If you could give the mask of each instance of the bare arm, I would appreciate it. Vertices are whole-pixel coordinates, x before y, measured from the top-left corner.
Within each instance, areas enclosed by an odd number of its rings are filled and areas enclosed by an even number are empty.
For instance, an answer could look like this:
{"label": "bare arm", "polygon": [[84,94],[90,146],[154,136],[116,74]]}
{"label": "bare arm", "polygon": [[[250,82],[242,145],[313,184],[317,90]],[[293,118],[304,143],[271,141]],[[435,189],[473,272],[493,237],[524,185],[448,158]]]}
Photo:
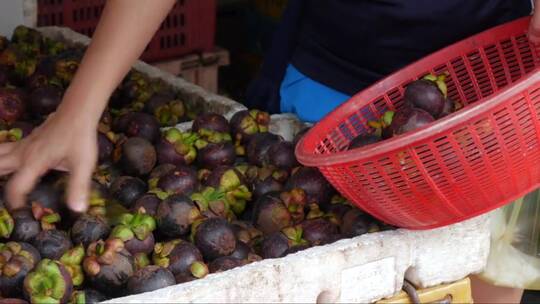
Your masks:
{"label": "bare arm", "polygon": [[108,0],[92,41],[70,86],[66,91],[62,102],[54,115],[28,137],[19,142],[0,145],[0,174],[4,175],[14,173],[8,184],[6,191],[7,200],[12,208],[18,208],[24,205],[27,193],[33,188],[41,176],[50,169],[61,167],[70,171],[67,202],[72,210],[80,212],[86,210],[91,178],[97,159],[97,148],[96,131],[98,122],[110,96],[135,61],[140,55],[167,14],[174,4],[176,0]]}
{"label": "bare arm", "polygon": [[529,30],[528,34],[530,41],[536,44],[540,44],[540,0],[534,0],[534,6],[535,8],[534,13],[529,26]]}

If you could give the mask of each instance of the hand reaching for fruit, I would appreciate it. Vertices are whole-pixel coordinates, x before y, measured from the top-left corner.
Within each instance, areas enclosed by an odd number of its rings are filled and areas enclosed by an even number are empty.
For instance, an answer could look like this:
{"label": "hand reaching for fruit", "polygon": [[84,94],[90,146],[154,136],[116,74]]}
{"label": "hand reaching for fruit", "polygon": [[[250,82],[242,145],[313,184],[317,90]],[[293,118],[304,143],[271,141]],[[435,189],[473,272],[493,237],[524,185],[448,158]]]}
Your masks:
{"label": "hand reaching for fruit", "polygon": [[[530,41],[534,44],[540,44],[540,13],[537,12],[540,10],[535,9],[533,16],[531,19],[529,26],[528,33],[528,37]],[[535,0],[535,8],[538,8],[540,5],[540,0]]]}

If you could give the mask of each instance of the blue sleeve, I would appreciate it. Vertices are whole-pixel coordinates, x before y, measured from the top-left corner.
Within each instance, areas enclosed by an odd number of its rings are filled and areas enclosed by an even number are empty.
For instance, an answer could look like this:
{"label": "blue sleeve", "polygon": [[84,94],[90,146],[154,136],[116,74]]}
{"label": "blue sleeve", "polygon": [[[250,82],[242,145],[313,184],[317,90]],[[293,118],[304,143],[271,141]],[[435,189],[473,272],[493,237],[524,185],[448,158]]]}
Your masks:
{"label": "blue sleeve", "polygon": [[289,0],[288,4],[282,15],[282,19],[273,35],[271,47],[266,54],[260,71],[257,77],[250,84],[246,92],[246,97],[245,104],[250,108],[255,108],[267,111],[271,113],[278,113],[280,110],[280,94],[279,96],[280,85],[296,45],[300,24],[302,18],[304,5],[307,0]]}

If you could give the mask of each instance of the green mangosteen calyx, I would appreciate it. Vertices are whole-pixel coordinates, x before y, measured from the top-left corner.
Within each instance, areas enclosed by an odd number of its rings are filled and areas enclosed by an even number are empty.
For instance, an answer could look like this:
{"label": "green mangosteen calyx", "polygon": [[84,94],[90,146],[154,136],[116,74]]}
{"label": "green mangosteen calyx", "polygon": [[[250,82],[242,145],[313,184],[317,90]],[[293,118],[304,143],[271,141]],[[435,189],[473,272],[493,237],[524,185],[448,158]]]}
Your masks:
{"label": "green mangosteen calyx", "polygon": [[47,259],[43,259],[33,271],[28,274],[24,281],[24,287],[32,303],[65,303],[69,299],[73,287],[70,275],[63,265],[60,262]]}
{"label": "green mangosteen calyx", "polygon": [[33,215],[36,220],[40,221],[42,230],[50,230],[55,229],[55,224],[61,221],[61,218],[59,214],[54,212],[51,208],[45,208],[37,203],[32,203],[31,211]]}
{"label": "green mangosteen calyx", "polygon": [[132,214],[128,213],[121,215],[119,219],[119,224],[112,230],[111,235],[112,237],[121,239],[124,243],[134,238],[136,238],[141,241],[146,239],[156,228],[156,222],[154,218],[145,212],[144,208],[142,208],[137,212]]}
{"label": "green mangosteen calyx", "polygon": [[425,76],[422,79],[431,81],[435,83],[445,98],[447,98],[447,86],[445,81],[447,76],[446,74],[442,74],[437,76],[433,74],[429,74]]}
{"label": "green mangosteen calyx", "polygon": [[202,192],[195,193],[191,195],[191,199],[196,203],[201,213],[211,212],[217,216],[225,218],[233,218],[234,216],[231,212],[231,207],[226,195],[224,192],[219,190],[212,187],[205,187]]}
{"label": "green mangosteen calyx", "polygon": [[1,130],[0,133],[0,143],[13,142],[20,141],[23,137],[23,131],[19,128],[11,128],[13,129],[5,130]]}
{"label": "green mangosteen calyx", "polygon": [[0,238],[4,238],[6,239],[10,237],[12,232],[14,228],[14,221],[12,217],[6,208],[0,208]]}
{"label": "green mangosteen calyx", "polygon": [[171,128],[165,132],[165,140],[171,144],[174,145],[174,149],[178,154],[182,155],[186,164],[191,164],[196,159],[197,153],[195,146],[195,143],[199,140],[199,136],[195,133],[187,132],[182,132],[175,128]]}
{"label": "green mangosteen calyx", "polygon": [[82,263],[85,256],[85,251],[83,245],[78,245],[68,251],[61,257],[59,261],[64,265],[71,276],[72,280],[74,286],[79,286],[83,284],[84,278],[84,274],[82,268]]}
{"label": "green mangosteen calyx", "polygon": [[302,227],[299,225],[297,226],[284,228],[281,232],[287,237],[289,245],[289,247],[298,246],[302,246],[310,244],[307,240],[303,239],[303,231]]}
{"label": "green mangosteen calyx", "polygon": [[24,248],[20,243],[14,242],[9,242],[5,243],[0,243],[0,276],[12,277],[16,275],[21,271],[24,270],[28,271],[34,268],[37,262],[39,261],[35,259],[40,257],[35,254],[29,251]]}
{"label": "green mangosteen calyx", "polygon": [[283,192],[279,195],[281,199],[289,211],[294,222],[297,223],[301,222],[304,218],[305,214],[305,207],[307,203],[307,196],[304,190],[300,188],[293,188],[292,190]]}

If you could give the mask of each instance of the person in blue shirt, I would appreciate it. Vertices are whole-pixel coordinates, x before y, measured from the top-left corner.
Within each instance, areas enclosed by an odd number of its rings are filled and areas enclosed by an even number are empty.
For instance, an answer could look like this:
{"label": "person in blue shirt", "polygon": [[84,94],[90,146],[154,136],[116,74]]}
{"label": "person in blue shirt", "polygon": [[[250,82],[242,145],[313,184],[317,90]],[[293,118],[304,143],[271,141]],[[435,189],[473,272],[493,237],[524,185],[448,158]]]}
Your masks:
{"label": "person in blue shirt", "polygon": [[533,6],[532,0],[442,0],[438,1],[422,0],[290,0],[275,34],[271,49],[267,53],[259,77],[249,86],[246,99],[247,106],[264,109],[273,113],[288,112],[296,114],[304,121],[315,122],[355,94],[385,76],[437,50],[494,26],[531,14]]}

